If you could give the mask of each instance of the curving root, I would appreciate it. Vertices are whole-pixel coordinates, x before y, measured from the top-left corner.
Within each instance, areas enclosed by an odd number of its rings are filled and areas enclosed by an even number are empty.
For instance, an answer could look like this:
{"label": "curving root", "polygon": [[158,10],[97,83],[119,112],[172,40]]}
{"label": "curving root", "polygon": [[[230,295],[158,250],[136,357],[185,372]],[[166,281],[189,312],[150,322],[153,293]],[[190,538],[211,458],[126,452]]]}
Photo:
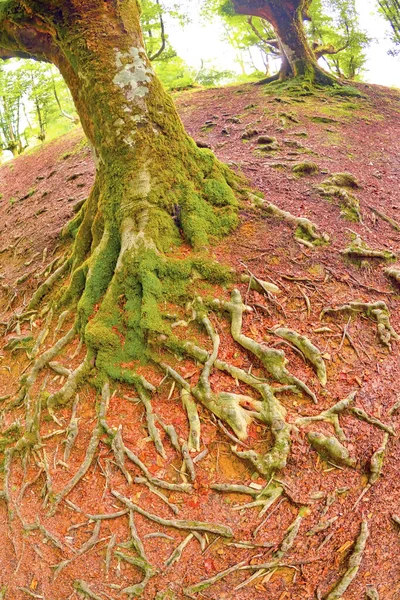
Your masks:
{"label": "curving root", "polygon": [[94,362],[92,354],[88,352],[84,360],[75,370],[71,372],[62,388],[48,397],[47,404],[50,414],[53,414],[54,409],[58,407],[67,404],[76,393],[79,386],[83,380],[89,373],[93,366]]}
{"label": "curving root", "polygon": [[379,600],[379,595],[377,589],[372,585],[367,585],[366,590],[366,599],[369,600]]}
{"label": "curving root", "polygon": [[258,278],[253,274],[242,274],[240,277],[240,283],[248,283],[250,289],[255,291],[268,297],[272,294],[280,294],[281,292],[280,288],[274,284],[270,282],[262,280]]}
{"label": "curving root", "polygon": [[[214,366],[218,369],[226,372],[236,379],[252,387],[261,397],[261,401],[252,399],[249,408],[253,409],[246,418],[256,418],[269,426],[274,439],[274,443],[270,451],[263,455],[259,454],[252,450],[240,452],[235,448],[231,448],[237,456],[250,461],[260,473],[269,478],[273,472],[285,468],[291,445],[290,434],[290,428],[286,421],[286,410],[274,395],[277,391],[266,383],[241,369],[215,358]],[[184,345],[187,352],[199,361],[204,363],[207,359],[208,353],[189,342]]]}
{"label": "curving root", "polygon": [[181,520],[168,520],[148,512],[137,505],[117,491],[112,489],[112,495],[116,498],[130,510],[135,513],[140,514],[150,520],[164,526],[182,530],[206,532],[229,538],[233,537],[233,533],[230,527],[216,524],[211,524],[197,521]]}
{"label": "curving root", "polygon": [[400,285],[400,269],[395,267],[389,267],[384,270],[384,271],[386,275],[395,281]]}
{"label": "curving root", "polygon": [[[341,173],[333,174],[333,175],[315,188],[322,197],[332,198],[336,198],[340,201],[341,211],[341,215],[355,221],[362,222],[359,201],[355,195],[349,190],[359,187],[351,182],[355,179],[348,173],[343,175],[347,175],[343,178]],[[350,175],[350,179],[346,177]]]}
{"label": "curving root", "polygon": [[268,214],[286,221],[295,227],[295,232],[294,237],[297,242],[310,248],[312,248],[317,244],[321,244],[330,242],[328,234],[320,232],[318,226],[305,217],[298,217],[288,212],[281,209],[277,206],[271,203],[268,203],[251,193],[250,198],[256,206],[260,208]]}
{"label": "curving root", "polygon": [[357,392],[352,392],[347,398],[336,403],[335,405],[315,416],[305,417],[300,418],[295,421],[295,425],[299,427],[307,426],[308,424],[313,422],[324,421],[332,424],[338,437],[341,441],[345,441],[346,437],[340,425],[339,419],[339,415],[348,408],[355,400]]}
{"label": "curving root", "polygon": [[157,451],[161,456],[166,461],[167,456],[163,446],[159,432],[155,424],[155,418],[148,393],[141,383],[135,383],[135,387],[141,401],[145,409],[146,421],[149,435],[153,442]]}
{"label": "curving root", "polygon": [[368,524],[366,520],[364,520],[361,525],[360,533],[355,543],[353,551],[349,559],[347,569],[345,573],[337,583],[329,594],[325,596],[324,600],[339,600],[343,595],[357,574],[362,560],[367,540],[369,535]]}
{"label": "curving root", "polygon": [[103,598],[97,595],[90,587],[88,583],[83,580],[79,579],[75,579],[73,585],[74,589],[79,593],[92,600],[103,600]]}
{"label": "curving root", "polygon": [[29,311],[36,308],[39,304],[42,299],[59,280],[68,270],[71,265],[71,259],[67,259],[58,269],[45,280],[43,284],[39,286],[39,287],[33,295],[28,305],[27,310]]}
{"label": "curving root", "polygon": [[304,356],[311,364],[316,372],[321,385],[325,387],[327,380],[326,366],[320,351],[307,337],[287,328],[279,327],[271,329],[271,332],[281,338],[284,339],[292,344],[301,351]]}
{"label": "curving root", "polygon": [[68,343],[72,341],[75,335],[75,325],[61,338],[58,341],[54,346],[46,351],[36,359],[28,375],[21,378],[21,387],[17,399],[13,402],[13,406],[18,406],[24,402],[29,396],[30,390],[34,384],[39,373],[51,361],[55,358]]}
{"label": "curving root", "polygon": [[310,432],[306,435],[308,440],[311,445],[322,458],[337,465],[350,467],[354,468],[356,464],[356,459],[350,457],[348,450],[333,436],[328,437],[319,432]]}
{"label": "curving root", "polygon": [[127,544],[127,548],[131,547],[137,552],[138,556],[134,557],[129,556],[119,551],[115,551],[115,555],[119,560],[123,560],[143,571],[144,575],[143,580],[138,584],[133,585],[123,589],[121,592],[133,596],[141,596],[149,581],[153,576],[157,574],[157,570],[151,565],[146,555],[143,544],[137,532],[134,520],[134,512],[130,509],[129,516],[129,522],[131,537],[131,541]]}
{"label": "curving root", "polygon": [[190,392],[183,388],[181,390],[181,395],[182,403],[186,411],[189,423],[189,429],[188,448],[190,452],[196,452],[200,451],[201,435],[201,426],[196,404]]}
{"label": "curving root", "polygon": [[378,301],[374,303],[366,303],[358,301],[353,301],[346,304],[335,308],[331,307],[324,308],[320,315],[321,319],[327,315],[346,312],[356,313],[360,313],[377,322],[378,335],[381,343],[391,350],[391,339],[398,341],[400,337],[390,324],[390,313],[385,301]]}
{"label": "curving root", "polygon": [[237,343],[257,357],[271,376],[277,381],[283,384],[294,385],[311,397],[316,404],[317,399],[314,393],[310,390],[306,384],[294,376],[290,374],[286,367],[287,361],[283,351],[269,348],[244,335],[242,332],[243,318],[243,313],[253,311],[243,303],[240,291],[236,289],[232,291],[230,302],[215,300],[214,306],[230,313],[231,317],[231,333],[233,338]]}
{"label": "curving root", "polygon": [[345,250],[341,251],[341,254],[348,256],[353,256],[363,258],[376,258],[386,260],[392,260],[396,259],[396,254],[391,251],[380,249],[372,249],[357,235],[355,239],[352,242]]}

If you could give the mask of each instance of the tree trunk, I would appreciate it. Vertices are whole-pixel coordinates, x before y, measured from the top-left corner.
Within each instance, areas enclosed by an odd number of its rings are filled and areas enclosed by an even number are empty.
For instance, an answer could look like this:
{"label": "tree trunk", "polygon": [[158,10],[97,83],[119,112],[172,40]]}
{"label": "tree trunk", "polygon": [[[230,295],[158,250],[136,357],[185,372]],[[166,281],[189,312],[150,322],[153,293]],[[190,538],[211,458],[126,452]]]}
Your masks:
{"label": "tree trunk", "polygon": [[[96,0],[86,3],[75,0],[65,1],[60,9],[58,0],[47,2],[45,9],[41,1],[31,0],[24,3],[33,9],[35,15],[10,12],[0,35],[0,45],[5,47],[3,54],[8,56],[14,48],[26,50],[27,55],[53,62],[60,70],[71,92],[85,132],[94,150],[97,168],[96,181],[90,197],[69,229],[76,239],[70,260],[71,280],[61,302],[65,304],[78,303],[78,326],[84,333],[85,341],[98,357],[98,366],[102,365],[114,376],[122,363],[143,357],[149,335],[164,333],[166,328],[158,311],[159,302],[177,294],[178,281],[183,289],[191,268],[190,260],[180,266],[166,256],[185,240],[197,250],[203,249],[209,242],[229,233],[237,224],[237,202],[230,185],[236,185],[234,174],[216,160],[210,151],[200,150],[185,132],[172,101],[157,78],[144,51],[139,21],[139,7],[136,0],[109,2]],[[122,352],[120,337],[110,329],[115,322],[129,339]],[[122,323],[118,298],[124,298],[123,303],[130,316]],[[20,25],[26,17],[26,30]],[[96,317],[90,319],[96,306]]]}
{"label": "tree trunk", "polygon": [[279,40],[279,45],[282,51],[282,69],[277,79],[285,79],[289,77],[301,77],[308,81],[326,85],[331,85],[336,82],[335,78],[326,72],[318,65],[317,60],[307,40],[303,21],[308,18],[307,10],[312,0],[232,0],[237,13],[255,16],[266,19],[273,27]]}

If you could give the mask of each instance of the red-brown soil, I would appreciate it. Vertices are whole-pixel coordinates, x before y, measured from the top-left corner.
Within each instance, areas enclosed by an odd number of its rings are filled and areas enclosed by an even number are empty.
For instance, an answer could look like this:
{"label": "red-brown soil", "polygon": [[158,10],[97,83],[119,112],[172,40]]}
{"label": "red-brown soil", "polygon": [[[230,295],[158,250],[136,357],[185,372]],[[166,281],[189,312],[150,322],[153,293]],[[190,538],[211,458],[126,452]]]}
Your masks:
{"label": "red-brown soil", "polygon": [[[400,234],[371,210],[373,206],[400,223],[400,94],[390,89],[359,85],[364,98],[296,97],[266,94],[264,88],[250,86],[183,93],[176,99],[184,125],[194,138],[210,145],[218,157],[246,176],[265,199],[298,216],[306,216],[331,236],[331,244],[311,249],[296,243],[292,226],[275,218],[266,218],[244,206],[239,231],[211,250],[213,256],[243,272],[246,267],[259,278],[275,282],[281,289],[278,306],[243,285],[240,290],[254,310],[245,320],[245,332],[259,341],[277,343],[269,329],[279,323],[308,336],[325,354],[329,381],[324,391],[310,367],[289,346],[276,346],[285,350],[291,372],[306,382],[318,396],[318,407],[302,396],[279,395],[292,424],[299,415],[315,415],[357,390],[356,406],[396,428],[388,442],[382,474],[377,483],[354,505],[366,486],[370,458],[383,442],[383,431],[345,412],[340,418],[350,455],[357,459],[356,469],[338,468],[321,460],[305,439],[308,430],[334,434],[328,423],[314,423],[305,429],[292,430],[292,447],[287,467],[275,476],[286,485],[282,503],[269,509],[270,518],[254,539],[253,532],[260,522],[259,508],[232,510],[238,505],[252,500],[249,496],[211,492],[211,482],[266,485],[249,464],[232,455],[230,439],[221,431],[205,409],[199,408],[202,424],[202,450],[207,446],[209,454],[197,464],[194,494],[169,493],[169,500],[180,507],[177,516],[142,484],[128,484],[116,466],[105,435],[91,469],[67,497],[86,514],[110,513],[123,508],[109,492],[114,488],[150,512],[171,519],[193,519],[231,526],[235,542],[256,542],[254,549],[238,548],[210,533],[205,551],[193,537],[174,566],[165,570],[163,564],[188,533],[158,525],[139,515],[134,516],[149,562],[161,571],[149,583],[142,597],[151,600],[168,587],[178,600],[185,597],[182,589],[242,561],[252,564],[267,562],[304,504],[310,509],[285,560],[291,567],[275,569],[238,590],[234,590],[250,573],[234,573],[197,595],[201,598],[251,600],[308,600],[325,597],[345,570],[364,518],[370,533],[357,576],[343,596],[346,600],[364,599],[367,584],[375,585],[382,600],[400,599],[400,532],[391,515],[399,514],[400,477],[399,412],[388,413],[400,397],[400,346],[394,341],[391,352],[380,343],[374,321],[358,316],[337,315],[320,322],[321,309],[354,300],[387,302],[394,329],[400,332],[400,293],[383,272],[383,260],[350,261],[340,253],[348,244],[354,231],[371,247],[400,252]],[[63,462],[63,435],[71,415],[71,405],[57,412],[58,426],[45,412],[40,430],[46,446],[27,458],[24,471],[19,457],[12,462],[9,484],[11,503],[0,503],[0,597],[16,600],[32,597],[61,600],[86,596],[73,590],[73,580],[83,579],[95,595],[86,597],[118,598],[122,589],[141,580],[138,569],[113,557],[108,573],[105,567],[106,550],[113,535],[118,545],[129,538],[128,516],[102,522],[98,542],[54,576],[55,565],[74,556],[93,533],[94,523],[63,502],[53,517],[41,494],[44,488],[43,461],[47,461],[52,487],[56,494],[69,481],[83,461],[95,421],[95,392],[87,385],[80,392],[79,433],[67,464]],[[2,331],[15,311],[21,312],[53,259],[66,249],[58,234],[74,213],[73,206],[88,195],[96,169],[79,130],[37,151],[0,167],[0,301]],[[182,482],[181,461],[164,436],[167,460],[160,459],[147,435],[142,406],[123,397],[136,395],[125,386],[118,386],[111,400],[107,418],[110,426],[123,426],[124,441],[157,477],[173,482]],[[329,173],[350,171],[361,184],[355,195],[359,198],[363,223],[350,222],[341,216],[338,202],[322,198],[314,189]],[[172,381],[150,370],[147,378],[159,387],[153,399],[154,412],[173,425],[181,438],[187,439],[188,428],[177,388],[171,391]],[[0,356],[0,397],[17,395],[20,375],[31,366],[24,352],[2,350]],[[232,342],[226,315],[215,313],[211,318],[221,337],[220,357],[247,370],[259,367]],[[257,135],[247,142],[241,139],[246,127],[277,138],[279,148],[274,154],[258,152]],[[248,444],[257,450],[267,449],[271,438],[264,426],[252,425]],[[303,160],[315,161],[323,173],[295,179],[291,166]],[[84,355],[74,342],[57,360],[70,369],[78,366]],[[50,371],[39,378],[33,392],[38,395],[44,382],[49,393],[61,387],[61,378]],[[1,412],[1,431],[25,419],[21,407]],[[39,530],[24,532],[21,523],[32,524],[38,515],[43,526],[57,538],[61,550]],[[194,385],[201,368],[186,360],[175,366]],[[330,529],[309,537],[304,534],[320,521],[327,506],[326,519],[337,517]],[[233,390],[237,385],[217,371],[211,379],[214,390]],[[35,315],[20,332],[38,334],[44,320]],[[130,463],[125,464],[134,477],[141,473]],[[41,350],[55,343],[50,333]],[[160,531],[165,537],[144,537]],[[226,289],[214,290],[228,299]],[[353,343],[344,337],[345,325]],[[31,484],[20,494],[24,480]],[[331,331],[315,332],[326,325]],[[67,332],[68,318],[61,333]]]}

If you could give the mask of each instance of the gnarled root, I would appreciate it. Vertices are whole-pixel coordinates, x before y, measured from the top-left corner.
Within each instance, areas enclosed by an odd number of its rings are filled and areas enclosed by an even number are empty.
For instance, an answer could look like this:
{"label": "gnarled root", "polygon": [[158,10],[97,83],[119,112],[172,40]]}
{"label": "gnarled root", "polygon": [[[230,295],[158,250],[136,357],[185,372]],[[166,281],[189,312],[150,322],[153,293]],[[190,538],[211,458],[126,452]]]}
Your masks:
{"label": "gnarled root", "polygon": [[356,465],[356,459],[350,457],[348,450],[333,436],[329,437],[325,436],[323,433],[317,432],[309,432],[307,435],[308,440],[311,445],[323,459],[327,460],[335,464],[354,468]]}
{"label": "gnarled root", "polygon": [[347,569],[344,575],[336,584],[330,593],[325,596],[324,600],[339,600],[343,595],[357,574],[362,560],[366,544],[369,534],[368,525],[367,521],[363,521],[361,527],[359,535],[357,539],[352,553],[349,559]]}
{"label": "gnarled root", "polygon": [[362,222],[362,218],[360,210],[359,201],[350,190],[358,188],[359,186],[355,179],[351,174],[345,173],[336,173],[321,183],[316,189],[321,196],[331,198],[337,198],[341,204],[341,214],[351,220],[355,221]]}
{"label": "gnarled root", "polygon": [[380,249],[373,249],[368,246],[358,235],[352,242],[345,250],[341,251],[341,254],[349,256],[353,256],[361,258],[374,258],[386,260],[392,260],[396,259],[396,254],[391,251]]}
{"label": "gnarled root", "polygon": [[310,396],[316,404],[317,399],[314,393],[301,381],[294,376],[290,374],[286,368],[287,360],[283,352],[275,349],[269,348],[242,334],[243,313],[247,312],[251,312],[251,309],[243,304],[241,293],[237,290],[233,290],[230,303],[217,300],[214,302],[214,306],[230,313],[231,317],[231,333],[234,340],[244,348],[249,351],[260,360],[267,372],[277,381],[282,384],[295,385],[299,390],[304,392]]}
{"label": "gnarled root", "polygon": [[392,279],[398,284],[400,285],[400,269],[395,267],[389,267],[384,270],[384,271],[387,276]]}
{"label": "gnarled root", "polygon": [[288,341],[300,350],[304,356],[312,365],[317,374],[319,380],[322,386],[325,386],[327,382],[326,366],[320,351],[307,337],[287,328],[279,327],[271,330],[277,336]]}
{"label": "gnarled root", "polygon": [[316,245],[330,242],[329,241],[329,237],[327,233],[320,232],[317,225],[305,217],[298,217],[288,212],[281,209],[272,203],[266,202],[253,194],[250,194],[250,198],[254,203],[258,207],[268,214],[286,221],[295,227],[295,233],[294,237],[297,242],[308,247],[312,248]]}
{"label": "gnarled root", "polygon": [[321,318],[327,315],[330,315],[338,313],[361,313],[377,322],[378,335],[381,343],[391,350],[391,339],[398,341],[400,337],[390,324],[390,313],[386,303],[382,301],[378,301],[374,303],[366,303],[357,301],[353,301],[346,304],[335,308],[329,307],[324,309],[321,314]]}
{"label": "gnarled root", "polygon": [[313,422],[324,421],[332,424],[338,437],[341,441],[345,441],[346,437],[340,425],[339,419],[339,415],[348,408],[354,401],[356,397],[356,392],[352,392],[347,398],[336,403],[335,405],[315,416],[305,417],[300,418],[295,421],[295,425],[299,427],[307,426],[309,424]]}

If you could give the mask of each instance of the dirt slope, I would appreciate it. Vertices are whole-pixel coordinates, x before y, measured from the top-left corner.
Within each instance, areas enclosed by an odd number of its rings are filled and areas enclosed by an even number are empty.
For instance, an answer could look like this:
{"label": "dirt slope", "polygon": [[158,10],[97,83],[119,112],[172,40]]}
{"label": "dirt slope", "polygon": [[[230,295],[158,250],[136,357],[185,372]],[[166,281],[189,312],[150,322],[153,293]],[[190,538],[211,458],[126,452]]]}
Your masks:
{"label": "dirt slope", "polygon": [[[363,520],[368,524],[369,534],[358,575],[343,596],[347,600],[364,599],[367,585],[375,585],[382,599],[400,599],[399,529],[391,517],[399,512],[399,412],[389,413],[400,397],[400,344],[392,340],[391,351],[380,342],[373,315],[337,314],[320,321],[321,310],[353,301],[386,302],[394,329],[400,333],[400,291],[384,272],[387,261],[375,258],[358,259],[341,254],[357,234],[368,247],[400,254],[400,232],[372,209],[376,209],[400,224],[400,93],[380,87],[359,86],[363,98],[275,95],[260,87],[245,86],[183,93],[176,100],[186,128],[198,142],[211,147],[219,158],[246,176],[267,201],[297,216],[305,216],[330,236],[330,243],[313,248],[296,242],[294,228],[285,221],[243,207],[239,231],[211,251],[221,261],[277,285],[281,291],[275,302],[243,285],[241,291],[254,312],[245,319],[245,333],[285,351],[291,371],[313,390],[319,399],[317,407],[306,397],[287,393],[280,398],[292,425],[301,416],[316,415],[357,390],[355,406],[395,428],[395,435],[389,435],[381,477],[358,502],[367,485],[370,459],[385,439],[383,430],[346,412],[339,417],[350,455],[356,459],[356,468],[336,466],[321,459],[307,442],[306,433],[314,430],[333,436],[332,424],[317,422],[306,428],[292,427],[292,447],[287,466],[277,477],[286,491],[266,515],[268,519],[254,537],[253,533],[262,520],[259,507],[234,510],[239,505],[252,500],[249,496],[211,492],[211,482],[267,485],[248,462],[232,455],[231,441],[202,408],[202,438],[210,453],[196,465],[197,476],[194,495],[171,493],[169,499],[180,507],[179,518],[224,523],[234,530],[234,544],[245,541],[253,547],[235,547],[221,537],[210,535],[204,552],[195,538],[191,539],[175,566],[152,578],[142,597],[149,600],[168,586],[179,600],[184,597],[182,589],[244,560],[249,564],[269,562],[304,505],[307,509],[298,533],[283,560],[288,567],[266,571],[242,588],[234,590],[251,572],[235,573],[201,592],[200,597],[218,599],[271,600],[324,598],[345,571]],[[10,474],[10,489],[20,491],[22,480],[31,482],[17,502],[21,514],[8,519],[6,506],[1,506],[0,586],[8,589],[3,597],[19,600],[31,596],[55,600],[80,597],[72,588],[73,580],[84,579],[97,596],[117,598],[120,590],[140,580],[140,573],[126,562],[113,558],[108,572],[104,562],[112,535],[120,543],[126,539],[126,520],[105,520],[96,543],[54,577],[54,566],[91,538],[94,523],[64,504],[55,518],[42,507],[43,461],[47,460],[54,491],[62,488],[82,462],[93,427],[93,394],[84,388],[79,409],[80,431],[68,464],[58,464],[63,452],[58,432],[68,425],[72,407],[65,407],[58,416],[60,423],[46,422],[46,451],[27,461],[24,472],[17,464]],[[59,239],[62,228],[74,214],[74,207],[88,195],[94,176],[94,164],[79,130],[33,153],[0,167],[0,307],[4,326],[14,311],[22,311],[33,291],[69,243]],[[87,514],[121,510],[107,489],[117,488],[150,512],[175,519],[164,503],[143,485],[128,486],[116,468],[108,446],[103,443],[97,463],[68,497]],[[161,461],[147,437],[142,406],[123,399],[129,390],[121,388],[110,402],[110,426],[124,425],[124,439],[157,477],[179,482],[180,461],[163,437],[168,453],[168,461]],[[138,516],[136,524],[150,563],[160,570],[174,549],[187,536]],[[274,325],[283,325],[307,336],[322,350],[329,380],[325,390],[301,355],[270,332]],[[360,187],[345,189],[359,201],[360,222],[350,221],[343,213],[343,197],[323,196],[316,188],[331,175],[342,171],[353,174]],[[180,437],[187,439],[188,429],[178,396],[169,379],[160,386],[154,411],[175,426]],[[23,351],[0,353],[0,397],[17,394],[20,372],[29,368],[29,360]],[[247,370],[260,368],[232,342],[224,315],[216,314],[213,321],[221,336],[222,358]],[[263,452],[272,441],[264,426],[251,426],[249,445]],[[32,524],[37,513],[62,546],[62,551],[41,530],[22,531],[20,520]],[[316,163],[320,172],[297,177],[292,166],[304,161]],[[62,356],[63,366],[76,367],[82,357],[79,348]],[[2,414],[2,431],[22,417],[17,408]],[[198,377],[200,367],[184,362],[179,367],[191,382]],[[211,382],[217,390],[229,385],[224,375],[215,373]],[[330,519],[330,527],[308,537],[305,532]],[[38,316],[31,319],[30,328],[38,332],[44,321]],[[48,385],[51,392],[60,382],[52,375]],[[144,537],[160,531],[165,537]],[[4,346],[12,334],[6,332]],[[160,385],[162,375],[152,381]]]}

